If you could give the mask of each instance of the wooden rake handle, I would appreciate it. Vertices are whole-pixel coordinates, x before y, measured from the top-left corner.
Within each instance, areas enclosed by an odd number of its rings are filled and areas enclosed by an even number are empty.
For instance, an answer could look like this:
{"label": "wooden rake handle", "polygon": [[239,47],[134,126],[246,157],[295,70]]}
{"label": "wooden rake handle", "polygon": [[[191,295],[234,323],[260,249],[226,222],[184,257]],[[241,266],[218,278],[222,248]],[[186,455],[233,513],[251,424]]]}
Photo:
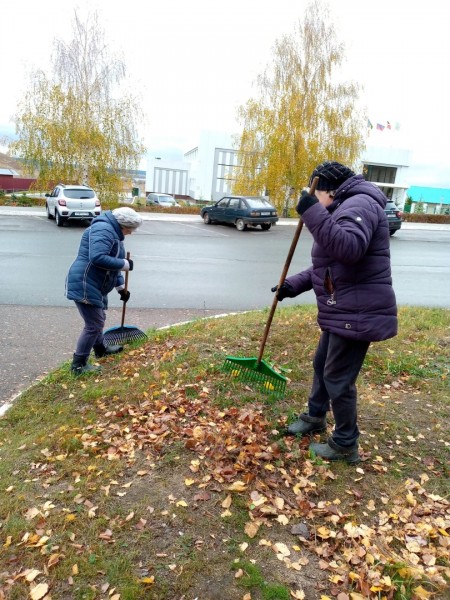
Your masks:
{"label": "wooden rake handle", "polygon": [[[127,302],[123,302],[122,313],[121,323],[121,327],[123,328],[125,321],[126,306]],[[124,291],[127,292],[128,290],[128,281],[129,271],[128,269],[125,273],[125,286]],[[127,252],[126,256],[127,262],[130,258],[130,252]]]}
{"label": "wooden rake handle", "polygon": [[[300,216],[291,244],[278,285],[278,289],[281,287],[285,280],[298,242],[303,226],[303,221]],[[275,293],[271,309],[266,324],[265,329],[261,343],[257,361],[258,365],[261,362],[272,321],[278,302],[277,293]],[[310,195],[314,195],[319,178],[315,177],[309,191]]]}

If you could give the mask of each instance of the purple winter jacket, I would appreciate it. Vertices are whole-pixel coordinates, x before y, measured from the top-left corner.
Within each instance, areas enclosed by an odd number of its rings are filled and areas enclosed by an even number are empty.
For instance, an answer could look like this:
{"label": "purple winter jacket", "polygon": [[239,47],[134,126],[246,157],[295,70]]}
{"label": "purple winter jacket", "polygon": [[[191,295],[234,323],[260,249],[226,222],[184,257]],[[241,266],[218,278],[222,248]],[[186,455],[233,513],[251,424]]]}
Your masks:
{"label": "purple winter jacket", "polygon": [[397,334],[397,311],[395,294],[392,285],[390,261],[390,240],[388,224],[384,209],[387,199],[380,189],[359,175],[355,175],[339,186],[332,204],[328,208],[318,203],[314,204],[303,213],[303,220],[314,239],[311,255],[312,267],[286,279],[293,289],[292,297],[314,288],[318,309],[318,324],[322,330],[355,340],[378,341],[390,338]]}

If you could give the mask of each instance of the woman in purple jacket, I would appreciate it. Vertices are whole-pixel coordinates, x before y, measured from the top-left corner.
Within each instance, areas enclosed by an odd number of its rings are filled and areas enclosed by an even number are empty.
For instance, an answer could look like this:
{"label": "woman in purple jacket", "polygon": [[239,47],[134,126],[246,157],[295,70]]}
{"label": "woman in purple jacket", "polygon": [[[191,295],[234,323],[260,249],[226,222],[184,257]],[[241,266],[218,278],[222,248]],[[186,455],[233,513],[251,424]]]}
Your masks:
{"label": "woman in purple jacket", "polygon": [[391,275],[389,227],[384,210],[386,198],[380,189],[338,162],[326,161],[318,166],[311,175],[310,184],[315,176],[319,177],[314,197],[304,191],[297,206],[297,210],[314,239],[311,255],[313,265],[306,270],[287,278],[280,288],[274,288],[280,301],[287,297],[294,297],[311,289],[315,291],[318,308],[318,323],[322,331],[313,362],[314,378],[308,401],[308,410],[286,429],[288,435],[306,435],[324,431],[326,427],[326,414],[331,408],[336,425],[327,443],[312,443],[309,448],[317,455],[328,460],[345,460],[351,464],[359,462],[357,414],[357,393],[355,383],[371,342],[385,340],[397,334],[397,310]]}

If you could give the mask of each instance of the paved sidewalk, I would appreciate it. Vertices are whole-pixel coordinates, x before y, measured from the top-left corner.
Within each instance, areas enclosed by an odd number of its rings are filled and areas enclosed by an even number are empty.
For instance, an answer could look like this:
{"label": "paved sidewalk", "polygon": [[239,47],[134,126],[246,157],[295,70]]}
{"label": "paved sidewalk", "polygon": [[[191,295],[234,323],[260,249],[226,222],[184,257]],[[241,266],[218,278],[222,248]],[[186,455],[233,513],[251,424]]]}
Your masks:
{"label": "paved sidewalk", "polygon": [[[144,212],[139,212],[144,221],[151,221],[153,220],[179,222],[200,222],[202,218],[198,215],[175,213],[166,213]],[[11,216],[46,216],[46,210],[42,207],[18,207],[0,206],[0,215]],[[413,229],[424,230],[450,230],[450,224],[422,223],[414,223],[402,221],[402,229],[409,230]],[[298,222],[296,218],[280,218],[277,225],[296,226]]]}

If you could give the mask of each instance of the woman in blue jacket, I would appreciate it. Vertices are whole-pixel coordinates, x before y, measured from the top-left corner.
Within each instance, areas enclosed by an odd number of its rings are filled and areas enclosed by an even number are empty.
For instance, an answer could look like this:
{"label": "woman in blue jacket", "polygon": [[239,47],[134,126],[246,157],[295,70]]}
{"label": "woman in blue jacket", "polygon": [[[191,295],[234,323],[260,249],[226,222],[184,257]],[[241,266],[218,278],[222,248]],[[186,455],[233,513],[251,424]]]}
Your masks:
{"label": "woman in blue jacket", "polygon": [[357,402],[356,381],[371,342],[385,340],[397,335],[397,310],[391,275],[389,227],[385,213],[386,197],[380,189],[338,162],[328,160],[315,168],[311,178],[319,177],[315,195],[302,194],[297,209],[314,240],[311,255],[313,265],[298,274],[288,277],[279,289],[274,288],[280,301],[287,297],[294,297],[308,290],[314,289],[318,310],[318,323],[322,332],[313,362],[314,372],[313,384],[308,400],[308,410],[287,428],[287,434],[306,435],[324,431],[327,425],[326,416],[331,407],[336,425],[326,444],[313,443],[309,446],[317,455],[329,460],[342,459],[354,464],[360,460],[358,449]]}
{"label": "woman in blue jacket", "polygon": [[92,221],[90,227],[86,229],[82,236],[77,257],[70,267],[66,280],[66,297],[70,300],[74,300],[78,310],[84,322],[84,327],[78,340],[71,368],[72,372],[77,375],[92,371],[97,371],[101,368],[87,364],[92,348],[97,358],[110,354],[114,354],[123,350],[122,346],[105,346],[103,339],[103,331],[108,303],[108,295],[115,287],[122,301],[127,302],[131,294],[124,289],[124,279],[120,271],[133,271],[133,261],[125,259],[124,238],[142,224],[142,219],[138,213],[127,206],[110,211],[106,211]]}

